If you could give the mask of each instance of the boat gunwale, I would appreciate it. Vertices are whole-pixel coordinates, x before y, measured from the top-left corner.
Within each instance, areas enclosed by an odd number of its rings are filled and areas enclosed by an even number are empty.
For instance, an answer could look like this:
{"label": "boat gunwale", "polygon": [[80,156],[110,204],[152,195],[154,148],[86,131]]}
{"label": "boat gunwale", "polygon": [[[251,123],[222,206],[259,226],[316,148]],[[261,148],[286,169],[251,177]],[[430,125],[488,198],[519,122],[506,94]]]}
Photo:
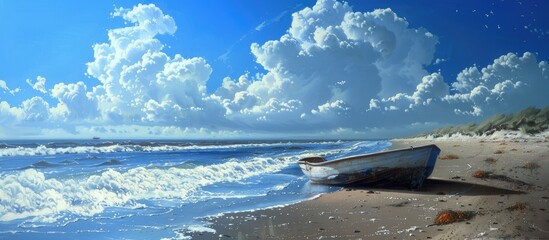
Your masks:
{"label": "boat gunwale", "polygon": [[345,161],[349,161],[354,160],[359,158],[370,157],[391,153],[404,151],[408,151],[416,149],[429,148],[435,147],[437,148],[439,147],[434,144],[427,144],[429,145],[424,145],[416,147],[412,146],[404,148],[394,149],[390,150],[371,153],[352,156],[347,157],[328,161],[327,160],[323,162],[312,163],[305,161],[301,161],[304,159],[310,158],[309,157],[298,160],[298,164],[304,164],[314,166],[323,166]]}

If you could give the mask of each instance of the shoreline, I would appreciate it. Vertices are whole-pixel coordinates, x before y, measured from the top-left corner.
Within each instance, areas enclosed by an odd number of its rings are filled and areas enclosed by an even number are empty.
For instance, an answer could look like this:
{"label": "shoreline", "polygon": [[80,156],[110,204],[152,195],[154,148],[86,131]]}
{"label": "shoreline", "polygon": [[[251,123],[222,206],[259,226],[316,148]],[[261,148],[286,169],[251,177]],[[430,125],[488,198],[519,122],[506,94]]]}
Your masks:
{"label": "shoreline", "polygon": [[[469,139],[465,140],[433,139],[399,139],[393,140],[390,149],[434,143],[442,149],[432,175],[425,182],[422,188],[416,191],[400,188],[346,187],[339,191],[322,195],[316,198],[285,206],[247,212],[231,213],[205,219],[216,232],[191,232],[192,239],[308,239],[331,238],[357,239],[380,238],[414,239],[469,238],[542,238],[549,233],[549,212],[545,209],[549,200],[549,182],[541,178],[549,173],[549,144],[546,140],[518,139]],[[443,210],[453,210],[468,211],[476,216],[466,221],[445,225],[433,225],[437,213]],[[477,169],[490,172],[489,178],[479,179],[471,176]],[[442,160],[447,155],[455,155],[456,159]],[[530,169],[522,168],[530,163],[538,167]]]}

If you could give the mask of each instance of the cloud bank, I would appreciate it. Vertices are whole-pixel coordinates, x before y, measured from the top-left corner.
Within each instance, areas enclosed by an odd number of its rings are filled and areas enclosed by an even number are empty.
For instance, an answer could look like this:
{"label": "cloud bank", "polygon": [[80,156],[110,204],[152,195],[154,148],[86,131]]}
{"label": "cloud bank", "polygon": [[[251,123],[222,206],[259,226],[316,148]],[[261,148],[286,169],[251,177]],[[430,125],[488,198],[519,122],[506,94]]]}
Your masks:
{"label": "cloud bank", "polygon": [[[320,0],[312,7],[308,7],[292,14],[293,19],[286,34],[264,43],[252,43],[250,50],[259,65],[264,69],[264,73],[244,74],[237,79],[225,78],[218,89],[205,89],[213,70],[205,58],[198,57],[186,58],[179,54],[171,57],[163,51],[164,46],[157,37],[161,35],[173,35],[177,29],[174,19],[152,4],[146,5],[140,4],[130,9],[116,8],[112,16],[122,18],[128,22],[126,27],[108,30],[108,42],[95,44],[93,48],[94,61],[87,63],[87,75],[98,80],[99,85],[89,86],[82,82],[55,84],[52,89],[46,89],[44,77],[37,76],[36,81],[26,80],[33,89],[54,99],[57,104],[50,104],[39,95],[24,101],[18,106],[12,106],[6,101],[0,102],[0,138],[16,138],[12,130],[8,133],[6,129],[17,129],[19,134],[39,137],[53,134],[71,136],[101,135],[115,137],[250,137],[259,136],[288,137],[386,137],[410,133],[434,125],[478,120],[495,113],[516,111],[528,106],[547,106],[549,99],[544,97],[549,88],[548,64],[544,61],[538,61],[533,53],[507,53],[483,68],[475,66],[464,69],[455,80],[445,79],[442,72],[428,72],[425,67],[438,63],[434,56],[438,39],[434,34],[423,28],[412,28],[406,20],[390,9],[377,9],[370,12],[354,12],[349,4],[331,0]],[[0,91],[11,92],[4,81],[0,81]]]}

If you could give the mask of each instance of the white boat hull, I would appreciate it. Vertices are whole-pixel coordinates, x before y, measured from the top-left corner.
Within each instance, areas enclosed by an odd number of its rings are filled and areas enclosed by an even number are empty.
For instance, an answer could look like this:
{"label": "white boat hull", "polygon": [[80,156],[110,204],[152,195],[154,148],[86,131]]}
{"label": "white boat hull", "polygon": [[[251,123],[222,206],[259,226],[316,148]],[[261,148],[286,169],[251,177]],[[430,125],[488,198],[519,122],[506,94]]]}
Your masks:
{"label": "white boat hull", "polygon": [[432,172],[438,155],[441,150],[435,145],[425,145],[427,146],[414,147],[349,157],[330,161],[326,161],[322,158],[318,157],[306,158],[302,159],[298,162],[300,167],[304,173],[311,181],[316,183],[340,185],[357,183],[375,185],[409,185],[410,188],[415,189],[421,187],[422,183]]}

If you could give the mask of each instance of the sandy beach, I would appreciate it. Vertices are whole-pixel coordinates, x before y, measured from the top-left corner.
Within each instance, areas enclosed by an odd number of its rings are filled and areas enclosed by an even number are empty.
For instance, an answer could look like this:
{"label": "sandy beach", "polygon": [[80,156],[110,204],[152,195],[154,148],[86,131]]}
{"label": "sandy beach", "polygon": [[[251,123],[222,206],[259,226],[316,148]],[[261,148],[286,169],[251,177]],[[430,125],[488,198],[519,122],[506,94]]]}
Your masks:
{"label": "sandy beach", "polygon": [[[420,190],[414,191],[402,188],[379,188],[362,186],[348,187],[334,193],[326,194],[314,199],[287,206],[250,212],[234,213],[208,219],[214,232],[194,232],[191,239],[374,239],[455,239],[498,238],[541,239],[549,237],[549,182],[545,177],[549,175],[549,142],[545,139],[504,139],[497,140],[479,139],[457,140],[393,140],[393,147],[418,145],[434,143],[442,149],[433,173]],[[469,218],[462,221],[444,225],[434,225],[437,214],[443,210],[464,211]]]}

